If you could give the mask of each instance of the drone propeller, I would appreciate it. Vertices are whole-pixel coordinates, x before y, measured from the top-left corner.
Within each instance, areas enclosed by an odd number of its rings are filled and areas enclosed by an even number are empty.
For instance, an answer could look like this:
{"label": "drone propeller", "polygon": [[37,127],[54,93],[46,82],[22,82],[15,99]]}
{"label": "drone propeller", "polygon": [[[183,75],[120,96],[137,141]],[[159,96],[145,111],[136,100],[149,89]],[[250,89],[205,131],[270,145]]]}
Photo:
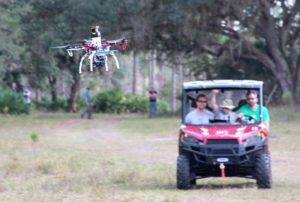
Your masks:
{"label": "drone propeller", "polygon": [[61,46],[57,46],[49,47],[53,49],[57,49],[66,48],[70,46],[71,45],[62,45]]}
{"label": "drone propeller", "polygon": [[73,55],[73,51],[81,50],[85,48],[81,45],[73,45],[67,44],[69,45],[64,45],[51,47],[49,48],[56,49],[62,49],[62,48],[67,50],[67,52],[71,58]]}
{"label": "drone propeller", "polygon": [[83,46],[81,45],[73,45],[67,44],[69,45],[64,45],[51,47],[49,48],[57,49],[66,48],[64,49],[77,50],[83,49]]}
{"label": "drone propeller", "polygon": [[113,40],[108,40],[105,42],[113,44],[118,43],[123,43],[129,41],[125,38],[121,38]]}

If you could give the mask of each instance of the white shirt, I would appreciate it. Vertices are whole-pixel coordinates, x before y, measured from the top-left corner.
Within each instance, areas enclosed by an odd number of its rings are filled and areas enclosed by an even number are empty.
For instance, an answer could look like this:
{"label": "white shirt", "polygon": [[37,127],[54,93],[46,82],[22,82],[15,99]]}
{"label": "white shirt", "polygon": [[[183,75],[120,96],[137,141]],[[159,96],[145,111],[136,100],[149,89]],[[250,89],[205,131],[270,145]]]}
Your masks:
{"label": "white shirt", "polygon": [[212,119],[213,119],[214,114],[211,112],[207,110],[204,110],[204,112],[200,112],[196,110],[192,110],[194,111],[189,112],[186,117],[185,119],[185,123],[194,125],[209,124],[209,120]]}

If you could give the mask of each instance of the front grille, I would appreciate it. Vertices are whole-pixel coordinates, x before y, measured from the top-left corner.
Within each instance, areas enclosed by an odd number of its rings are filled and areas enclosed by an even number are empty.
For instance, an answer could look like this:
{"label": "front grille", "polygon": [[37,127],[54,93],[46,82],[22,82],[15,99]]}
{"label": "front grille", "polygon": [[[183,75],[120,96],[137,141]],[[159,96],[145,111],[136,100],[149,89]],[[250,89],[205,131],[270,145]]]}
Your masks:
{"label": "front grille", "polygon": [[199,147],[196,147],[192,146],[191,149],[195,151],[202,152],[204,152],[204,149]]}
{"label": "front grille", "polygon": [[209,140],[207,140],[207,144],[211,144],[209,145],[214,144],[238,144],[238,140],[236,139],[223,139],[219,140],[211,139]]}
{"label": "front grille", "polygon": [[224,155],[230,154],[229,155],[233,154],[233,151],[230,149],[216,149],[212,151],[213,154]]}

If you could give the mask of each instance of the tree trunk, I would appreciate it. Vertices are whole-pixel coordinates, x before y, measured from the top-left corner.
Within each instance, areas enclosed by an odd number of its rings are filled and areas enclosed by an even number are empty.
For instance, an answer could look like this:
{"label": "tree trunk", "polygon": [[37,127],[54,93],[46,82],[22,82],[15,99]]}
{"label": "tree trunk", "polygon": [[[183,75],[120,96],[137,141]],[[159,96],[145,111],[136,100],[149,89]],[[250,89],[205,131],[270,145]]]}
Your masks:
{"label": "tree trunk", "polygon": [[155,62],[154,53],[152,52],[150,56],[150,60],[149,71],[150,76],[149,77],[149,87],[150,89],[154,89],[155,85],[154,83],[155,67]]}
{"label": "tree trunk", "polygon": [[136,91],[137,77],[137,60],[136,62],[137,58],[136,52],[137,51],[133,50],[132,59],[132,95],[136,95]]}
{"label": "tree trunk", "polygon": [[142,77],[142,95],[145,97],[147,93],[146,84],[146,77],[144,74]]}
{"label": "tree trunk", "polygon": [[[276,77],[277,78],[284,96],[290,93],[295,99],[295,93],[293,90],[293,85],[291,69],[284,55],[285,50],[280,47],[285,47],[280,45],[280,39],[279,35],[280,33],[276,30],[276,26],[275,21],[273,16],[271,16],[270,10],[271,4],[267,1],[260,1],[262,14],[260,23],[262,23],[260,26],[262,31],[262,35],[266,41],[266,46],[268,50],[270,59],[272,60],[275,67],[275,71],[273,67],[273,72]],[[295,100],[289,100],[292,102]]]}
{"label": "tree trunk", "polygon": [[177,88],[176,90],[177,85],[175,84],[177,83],[176,79],[177,81],[176,76],[176,67],[177,66],[173,65],[172,72],[172,101],[171,99],[172,107],[172,112],[176,112],[177,108],[177,90],[176,92]]}
{"label": "tree trunk", "polygon": [[51,100],[53,103],[57,101],[57,95],[56,82],[56,78],[55,76],[51,76],[49,77],[48,78],[49,82],[51,91]]}
{"label": "tree trunk", "polygon": [[163,60],[158,66],[157,82],[158,86],[157,89],[158,95],[161,95],[161,91],[166,81],[166,73],[165,69],[166,70],[167,61],[164,57]]}
{"label": "tree trunk", "polygon": [[184,78],[185,80],[184,75],[184,69],[182,64],[179,64],[179,78],[180,86],[182,86],[184,82]]}
{"label": "tree trunk", "polygon": [[79,87],[80,82],[79,77],[75,77],[77,78],[74,78],[74,83],[72,83],[70,90],[70,107],[72,112],[77,112],[77,106],[76,97]]}
{"label": "tree trunk", "polygon": [[275,75],[275,76],[277,79],[280,85],[281,89],[283,93],[284,94],[289,92],[293,94],[294,96],[295,94],[293,92],[292,82],[291,79],[292,81],[292,76],[287,74],[281,69],[280,68],[279,66],[277,69],[278,70]]}
{"label": "tree trunk", "polygon": [[300,104],[300,58],[299,56],[298,62],[298,66],[296,68],[296,78],[294,84],[295,88],[294,93],[295,91],[295,100],[297,104]]}

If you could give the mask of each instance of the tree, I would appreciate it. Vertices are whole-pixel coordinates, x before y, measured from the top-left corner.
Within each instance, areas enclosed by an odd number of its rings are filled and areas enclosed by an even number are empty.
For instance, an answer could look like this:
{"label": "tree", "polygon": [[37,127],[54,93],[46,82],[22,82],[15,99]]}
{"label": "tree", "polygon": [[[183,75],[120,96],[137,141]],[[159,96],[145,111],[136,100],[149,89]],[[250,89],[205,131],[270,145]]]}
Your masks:
{"label": "tree", "polygon": [[0,41],[0,75],[1,75],[0,79],[4,81],[6,85],[10,86],[12,82],[17,82],[20,88],[21,81],[20,74],[21,76],[23,66],[22,61],[24,58],[24,53],[25,49],[23,45],[23,39],[21,33],[21,16],[29,11],[29,7],[22,1],[17,2],[5,1],[0,1],[0,36],[1,34]]}
{"label": "tree", "polygon": [[266,72],[272,72],[268,77],[274,77],[284,95],[288,94],[292,94],[295,101],[300,102],[300,72],[299,41],[298,37],[300,32],[300,0],[291,1],[283,0],[191,0],[183,2],[178,0],[176,1],[165,1],[158,3],[156,7],[150,3],[148,13],[141,16],[152,20],[143,20],[151,23],[147,24],[153,32],[144,37],[144,40],[153,37],[156,50],[172,52],[183,52],[191,58],[196,58],[203,54],[208,54],[213,56],[215,60],[221,60],[226,61],[231,68],[239,70],[242,66],[251,67],[246,65],[250,61],[256,61],[260,68]]}
{"label": "tree", "polygon": [[292,93],[294,100],[300,102],[300,76],[300,58],[296,48],[300,45],[298,38],[300,31],[300,1],[296,0],[293,5],[288,1],[279,1],[275,0],[271,1],[266,0],[244,1],[228,1],[214,1],[216,6],[212,7],[211,11],[208,15],[210,18],[205,27],[210,33],[221,35],[226,37],[226,43],[212,43],[210,45],[219,46],[219,51],[230,51],[234,60],[241,61],[253,60],[259,62],[263,68],[268,69],[275,77],[281,88],[284,95]]}

